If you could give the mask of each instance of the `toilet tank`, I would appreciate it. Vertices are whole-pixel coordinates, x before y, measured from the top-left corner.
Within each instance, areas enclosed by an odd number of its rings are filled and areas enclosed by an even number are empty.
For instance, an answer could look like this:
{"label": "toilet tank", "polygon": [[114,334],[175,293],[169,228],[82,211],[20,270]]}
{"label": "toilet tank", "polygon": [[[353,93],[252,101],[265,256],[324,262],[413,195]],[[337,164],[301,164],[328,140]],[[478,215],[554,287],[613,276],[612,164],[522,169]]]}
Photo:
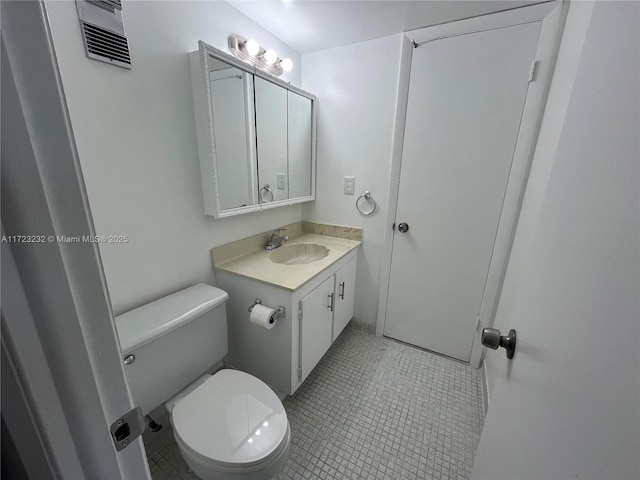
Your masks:
{"label": "toilet tank", "polygon": [[116,323],[123,359],[129,357],[124,365],[134,401],[146,414],[190,384],[214,365],[223,359],[227,352],[227,329],[225,303],[229,295],[224,291],[205,284],[198,284],[157,300],[116,317]]}

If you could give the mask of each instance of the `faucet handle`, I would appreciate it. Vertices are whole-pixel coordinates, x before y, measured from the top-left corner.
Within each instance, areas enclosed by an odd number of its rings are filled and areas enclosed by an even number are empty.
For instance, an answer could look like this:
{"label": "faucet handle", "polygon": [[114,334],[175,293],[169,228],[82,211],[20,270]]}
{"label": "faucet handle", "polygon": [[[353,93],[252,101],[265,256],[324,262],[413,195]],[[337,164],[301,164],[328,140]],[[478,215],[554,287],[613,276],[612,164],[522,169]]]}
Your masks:
{"label": "faucet handle", "polygon": [[280,236],[280,232],[282,231],[286,231],[286,229],[285,228],[281,228],[273,231],[271,238],[273,239],[281,237]]}

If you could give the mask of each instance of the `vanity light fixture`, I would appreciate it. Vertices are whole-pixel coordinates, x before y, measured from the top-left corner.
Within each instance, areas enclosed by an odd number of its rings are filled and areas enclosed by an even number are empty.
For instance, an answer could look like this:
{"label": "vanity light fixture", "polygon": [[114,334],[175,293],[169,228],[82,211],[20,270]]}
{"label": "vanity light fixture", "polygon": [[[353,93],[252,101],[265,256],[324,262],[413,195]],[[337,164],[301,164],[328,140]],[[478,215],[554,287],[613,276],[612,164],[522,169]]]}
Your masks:
{"label": "vanity light fixture", "polygon": [[290,72],[293,68],[293,62],[288,58],[280,59],[275,50],[262,48],[255,40],[246,38],[236,34],[231,34],[228,38],[228,46],[231,53],[236,57],[271,74],[278,76],[285,72]]}

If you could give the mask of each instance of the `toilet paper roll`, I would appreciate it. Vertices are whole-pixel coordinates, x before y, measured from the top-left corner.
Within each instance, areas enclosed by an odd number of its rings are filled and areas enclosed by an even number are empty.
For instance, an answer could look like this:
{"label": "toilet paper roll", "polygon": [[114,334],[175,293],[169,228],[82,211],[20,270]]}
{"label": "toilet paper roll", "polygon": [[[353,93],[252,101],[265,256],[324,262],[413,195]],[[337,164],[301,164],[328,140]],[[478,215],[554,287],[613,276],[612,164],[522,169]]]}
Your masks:
{"label": "toilet paper roll", "polygon": [[276,310],[264,305],[257,304],[253,308],[250,315],[250,321],[255,324],[267,329],[270,329],[274,327],[276,322],[273,317],[276,314]]}

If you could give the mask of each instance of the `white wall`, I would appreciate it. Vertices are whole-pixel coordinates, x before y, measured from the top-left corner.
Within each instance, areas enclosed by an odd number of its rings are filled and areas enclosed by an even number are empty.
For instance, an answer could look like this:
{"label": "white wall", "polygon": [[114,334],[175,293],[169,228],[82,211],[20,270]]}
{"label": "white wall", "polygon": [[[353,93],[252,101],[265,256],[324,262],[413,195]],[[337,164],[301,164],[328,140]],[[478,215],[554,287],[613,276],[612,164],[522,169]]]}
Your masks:
{"label": "white wall", "polygon": [[215,283],[209,251],[212,247],[300,220],[300,206],[287,207],[217,221],[204,215],[194,119],[188,52],[196,50],[199,39],[226,51],[227,37],[231,32],[254,38],[261,44],[276,49],[280,55],[294,60],[294,71],[282,78],[299,86],[301,75],[301,56],[226,3],[217,1],[124,1],[124,22],[131,49],[133,70],[126,70],[88,59],[85,54],[75,4],[71,1],[48,1],[47,5],[55,48],[97,234],[129,235],[129,244],[101,245],[100,249],[112,303],[117,314],[199,281]]}
{"label": "white wall", "polygon": [[[509,328],[521,291],[522,279],[527,273],[529,253],[539,216],[561,134],[584,46],[585,37],[589,28],[593,6],[593,2],[572,2],[567,17],[538,139],[518,222],[504,282],[496,312],[494,327],[506,332]],[[495,384],[497,372],[503,360],[502,356],[488,353],[485,360],[489,397]]]}
{"label": "white wall", "polygon": [[[303,55],[303,88],[319,96],[317,164],[317,196],[316,202],[303,206],[303,218],[310,221],[360,227],[364,229],[363,244],[359,253],[354,320],[374,327],[376,321],[380,263],[384,241],[385,219],[392,148],[402,35],[393,36]],[[356,211],[354,200],[366,190],[370,190],[380,210],[370,216],[363,216]],[[355,176],[356,195],[343,195],[344,176]]]}

